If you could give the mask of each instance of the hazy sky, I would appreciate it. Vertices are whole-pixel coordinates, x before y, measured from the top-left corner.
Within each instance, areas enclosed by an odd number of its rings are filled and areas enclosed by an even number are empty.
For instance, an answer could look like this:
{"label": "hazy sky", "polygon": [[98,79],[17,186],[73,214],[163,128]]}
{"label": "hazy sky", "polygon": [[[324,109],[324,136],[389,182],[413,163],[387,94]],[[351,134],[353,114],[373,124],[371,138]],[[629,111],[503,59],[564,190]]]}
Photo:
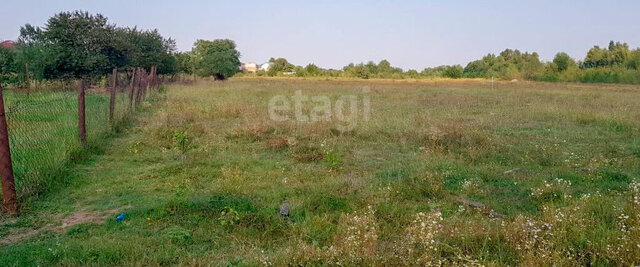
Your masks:
{"label": "hazy sky", "polygon": [[284,57],[294,64],[303,65],[314,63],[322,67],[340,68],[351,62],[387,59],[395,66],[418,69],[445,64],[465,64],[488,53],[497,53],[506,48],[516,48],[522,51],[537,51],[543,60],[551,60],[557,51],[564,51],[581,60],[589,48],[596,44],[606,46],[609,40],[625,41],[633,48],[640,46],[640,0],[581,1],[556,0],[520,1],[516,0],[468,1],[439,0],[423,1],[316,1],[305,3],[298,1],[251,1],[157,0],[153,1],[115,0],[70,0],[66,1],[24,0],[0,0],[0,39],[16,39],[20,25],[26,24],[43,25],[50,16],[58,12],[80,9],[104,14],[112,23],[149,29],[156,28],[164,35],[176,39],[179,50],[189,50],[196,39],[230,38],[236,41],[243,61],[263,62],[272,57]]}

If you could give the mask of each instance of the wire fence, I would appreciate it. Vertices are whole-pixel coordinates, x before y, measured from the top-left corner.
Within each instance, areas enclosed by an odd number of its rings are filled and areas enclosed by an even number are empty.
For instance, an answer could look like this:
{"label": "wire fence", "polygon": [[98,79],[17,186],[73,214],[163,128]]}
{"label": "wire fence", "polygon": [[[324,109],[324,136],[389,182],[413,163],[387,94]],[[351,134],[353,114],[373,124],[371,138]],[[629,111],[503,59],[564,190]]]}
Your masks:
{"label": "wire fence", "polygon": [[80,129],[79,122],[79,90],[50,91],[34,91],[28,96],[23,92],[8,90],[4,92],[5,109],[15,184],[15,190],[19,199],[40,194],[53,186],[73,161],[76,155],[105,139],[119,125],[126,121],[135,113],[137,105],[159,85],[152,69],[149,75],[141,70],[124,75],[118,80],[113,100],[113,118],[110,113],[112,82],[107,88],[99,87],[85,89],[84,104],[85,102],[86,143],[79,138]]}

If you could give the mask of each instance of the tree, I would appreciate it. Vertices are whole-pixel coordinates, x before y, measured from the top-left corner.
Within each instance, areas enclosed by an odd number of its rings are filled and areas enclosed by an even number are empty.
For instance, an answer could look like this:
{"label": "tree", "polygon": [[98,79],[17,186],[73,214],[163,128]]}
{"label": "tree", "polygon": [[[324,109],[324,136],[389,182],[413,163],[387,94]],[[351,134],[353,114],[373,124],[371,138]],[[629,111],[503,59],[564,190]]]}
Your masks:
{"label": "tree", "polygon": [[382,60],[378,63],[377,68],[378,73],[391,73],[393,72],[393,68],[388,60],[384,59],[386,60]]}
{"label": "tree", "polygon": [[110,64],[107,52],[112,44],[112,32],[114,27],[107,24],[107,18],[99,14],[95,15],[80,11],[62,12],[50,18],[42,32],[42,37],[47,44],[51,47],[51,51],[54,56],[52,63],[44,73],[51,78],[85,78],[106,73],[110,70]]}
{"label": "tree", "polygon": [[419,78],[420,75],[416,70],[412,69],[411,69],[406,72],[406,74],[407,76],[414,79]]}
{"label": "tree", "polygon": [[498,60],[494,54],[489,54],[479,60],[473,61],[467,64],[463,72],[466,77],[475,78],[488,78],[495,74],[492,69]]}
{"label": "tree", "polygon": [[532,80],[538,79],[540,77],[544,74],[544,64],[539,60],[539,56],[536,52],[530,53],[525,52],[522,56],[522,61],[516,65],[520,74],[521,78]]}
{"label": "tree", "polygon": [[443,76],[446,77],[456,79],[461,78],[463,74],[463,67],[459,65],[456,65],[452,66],[447,66],[443,73]]}
{"label": "tree", "polygon": [[18,41],[18,43],[25,45],[28,45],[42,42],[42,29],[39,27],[35,27],[30,24],[26,24],[26,25],[21,27],[20,30],[20,35]]}
{"label": "tree", "polygon": [[575,62],[567,53],[561,52],[556,54],[553,60],[553,62],[556,66],[558,71],[562,72],[574,66],[575,66]]}
{"label": "tree", "polygon": [[53,58],[53,55],[50,50],[49,47],[41,43],[33,43],[31,44],[20,44],[18,49],[16,50],[14,64],[13,68],[21,81],[25,81],[27,69],[28,66],[30,79],[38,81],[42,81],[45,77],[45,70],[51,66]]}
{"label": "tree", "polygon": [[365,65],[361,63],[357,65],[355,65],[352,63],[344,67],[343,69],[348,76],[366,79],[370,78],[372,74],[371,73],[369,68]]}
{"label": "tree", "polygon": [[162,61],[160,63],[157,67],[157,74],[162,75],[173,75],[178,73],[179,71],[179,65],[177,59],[174,54],[168,54],[162,57]]}
{"label": "tree", "polygon": [[378,65],[372,61],[368,61],[364,66],[366,69],[367,67],[368,73],[369,73],[373,75],[378,74],[379,70],[378,69]]}
{"label": "tree", "polygon": [[318,76],[320,75],[322,71],[319,67],[314,64],[308,64],[304,69],[307,75],[312,76]]}
{"label": "tree", "polygon": [[268,62],[272,63],[267,72],[268,76],[274,76],[278,73],[285,72],[292,72],[295,66],[287,61],[285,58],[271,58]]}
{"label": "tree", "polygon": [[240,54],[236,49],[236,44],[232,40],[224,39],[218,39],[213,41],[199,40],[194,44],[193,52],[195,57],[197,68],[196,72],[202,76],[213,76],[218,80],[223,80],[233,75],[239,71],[240,63],[239,59]]}
{"label": "tree", "polygon": [[14,52],[8,48],[0,47],[0,84],[3,83],[9,83],[13,82],[13,76],[14,56]]}
{"label": "tree", "polygon": [[18,41],[14,68],[22,80],[26,79],[27,65],[30,78],[36,81],[41,81],[45,79],[45,70],[53,68],[54,56],[49,45],[44,41],[43,32],[41,28],[27,24],[20,28],[20,34]]}
{"label": "tree", "polygon": [[160,66],[165,59],[175,50],[175,41],[171,39],[166,39],[156,30],[150,30],[142,31],[135,28],[126,28],[119,30],[125,39],[126,48],[129,60],[132,62],[128,63],[133,67],[140,67],[145,69],[149,69],[154,66]]}
{"label": "tree", "polygon": [[179,52],[174,55],[176,59],[177,63],[178,72],[188,74],[194,74],[196,69],[196,64],[194,54],[190,52]]}
{"label": "tree", "polygon": [[640,70],[640,48],[630,52],[629,58],[627,59],[626,66],[629,69]]}
{"label": "tree", "polygon": [[628,58],[630,54],[630,52],[628,44],[618,42],[610,41],[608,49],[610,54],[610,65],[623,65],[626,61]]}
{"label": "tree", "polygon": [[608,51],[600,48],[599,46],[595,46],[589,50],[583,62],[583,67],[586,68],[593,68],[600,67],[608,65],[609,59]]}

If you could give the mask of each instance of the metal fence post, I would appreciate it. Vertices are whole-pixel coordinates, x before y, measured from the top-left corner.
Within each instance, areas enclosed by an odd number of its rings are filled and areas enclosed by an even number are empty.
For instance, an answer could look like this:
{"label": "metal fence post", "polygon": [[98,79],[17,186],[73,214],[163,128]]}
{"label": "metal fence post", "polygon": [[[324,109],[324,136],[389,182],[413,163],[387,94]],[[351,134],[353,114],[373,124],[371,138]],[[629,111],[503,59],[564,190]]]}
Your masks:
{"label": "metal fence post", "polygon": [[2,91],[2,87],[0,84],[0,172],[3,198],[2,203],[2,210],[7,213],[13,215],[18,215],[19,211],[19,207],[15,188],[15,184],[12,166],[11,156],[9,142],[8,131],[5,112]]}

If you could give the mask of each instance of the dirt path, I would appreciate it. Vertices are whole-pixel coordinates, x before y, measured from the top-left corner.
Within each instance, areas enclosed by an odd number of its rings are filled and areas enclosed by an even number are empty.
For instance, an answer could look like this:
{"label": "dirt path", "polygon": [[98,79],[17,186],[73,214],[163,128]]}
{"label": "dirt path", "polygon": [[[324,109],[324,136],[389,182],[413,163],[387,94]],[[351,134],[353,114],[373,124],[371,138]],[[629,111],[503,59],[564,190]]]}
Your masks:
{"label": "dirt path", "polygon": [[[49,223],[39,227],[12,228],[11,234],[0,238],[0,245],[8,245],[24,241],[36,237],[45,232],[51,232],[59,234],[63,233],[70,228],[74,226],[87,223],[94,224],[105,224],[108,219],[113,219],[120,212],[133,206],[122,206],[124,207],[101,211],[93,211],[82,208],[72,213],[66,214],[58,214],[40,215],[43,216],[47,216],[60,223],[59,224]],[[0,223],[0,225],[9,226],[18,222],[17,218],[10,218]]]}

